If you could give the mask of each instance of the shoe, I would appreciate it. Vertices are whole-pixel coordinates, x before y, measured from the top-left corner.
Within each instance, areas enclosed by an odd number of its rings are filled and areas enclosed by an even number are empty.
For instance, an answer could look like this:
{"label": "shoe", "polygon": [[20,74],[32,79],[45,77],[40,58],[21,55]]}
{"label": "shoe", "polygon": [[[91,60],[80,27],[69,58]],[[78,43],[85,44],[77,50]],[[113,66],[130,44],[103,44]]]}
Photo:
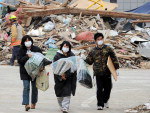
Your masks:
{"label": "shoe", "polygon": [[18,63],[13,66],[20,66]]}
{"label": "shoe", "polygon": [[25,111],[29,111],[30,107],[29,105],[25,105]]}
{"label": "shoe", "polygon": [[68,113],[68,110],[67,109],[63,109],[62,112],[64,113]]}
{"label": "shoe", "polygon": [[14,66],[14,64],[9,62],[7,64],[11,66]]}
{"label": "shoe", "polygon": [[63,111],[63,113],[68,113],[68,111]]}
{"label": "shoe", "polygon": [[36,104],[31,104],[31,109],[35,109]]}
{"label": "shoe", "polygon": [[109,103],[107,102],[108,103],[104,103],[104,107],[107,108],[109,108]]}
{"label": "shoe", "polygon": [[60,111],[63,112],[63,111],[62,107],[59,107]]}
{"label": "shoe", "polygon": [[98,106],[97,109],[98,110],[103,110],[103,107],[102,106]]}

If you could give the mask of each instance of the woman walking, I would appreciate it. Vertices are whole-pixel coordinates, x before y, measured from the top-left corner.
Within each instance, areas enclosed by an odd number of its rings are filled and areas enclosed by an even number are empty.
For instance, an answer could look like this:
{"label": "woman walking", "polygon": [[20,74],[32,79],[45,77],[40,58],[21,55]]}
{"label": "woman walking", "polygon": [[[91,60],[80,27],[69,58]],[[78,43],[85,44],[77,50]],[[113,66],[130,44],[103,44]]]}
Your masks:
{"label": "woman walking", "polygon": [[[57,97],[58,103],[62,112],[64,113],[68,113],[70,103],[71,95],[72,93],[73,97],[75,95],[76,87],[76,79],[77,81],[76,75],[76,71],[75,73],[71,73],[70,70],[66,72],[60,76],[61,75],[54,75],[55,85],[54,90],[55,88],[55,93]],[[59,52],[58,50],[54,58],[54,62],[62,58],[66,58],[68,57],[75,56],[73,52],[71,50],[71,45],[68,41],[64,41],[61,45],[60,48]]]}
{"label": "woman walking", "polygon": [[[31,108],[31,109],[35,109],[36,104],[38,100],[38,91],[36,87],[36,80],[32,81],[30,76],[28,74],[24,66],[27,61],[31,56],[32,58],[32,54],[30,53],[34,52],[38,52],[42,53],[41,49],[36,46],[33,45],[33,39],[29,36],[27,35],[23,37],[21,42],[21,46],[18,57],[18,62],[20,66],[20,77],[23,82],[23,98],[22,105],[25,105],[25,111],[27,111]],[[31,106],[29,104],[30,87],[30,86],[30,82],[32,87],[31,102]]]}

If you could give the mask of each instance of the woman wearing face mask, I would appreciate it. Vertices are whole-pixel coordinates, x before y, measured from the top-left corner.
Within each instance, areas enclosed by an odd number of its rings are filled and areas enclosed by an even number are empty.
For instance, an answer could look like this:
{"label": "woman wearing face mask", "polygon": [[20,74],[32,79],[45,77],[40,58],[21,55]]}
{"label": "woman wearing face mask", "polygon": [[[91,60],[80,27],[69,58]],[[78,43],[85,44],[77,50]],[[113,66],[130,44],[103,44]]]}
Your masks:
{"label": "woman wearing face mask", "polygon": [[[54,90],[55,88],[55,93],[57,97],[58,103],[62,112],[64,113],[68,113],[69,107],[71,97],[71,93],[74,97],[75,93],[76,87],[76,71],[75,73],[71,73],[70,70],[68,71],[61,76],[59,75],[54,75],[55,85]],[[54,62],[62,58],[66,58],[68,57],[75,56],[73,52],[72,54],[71,48],[71,44],[67,41],[65,41],[61,44],[60,48],[59,52],[58,50],[54,58]]]}
{"label": "woman wearing face mask", "polygon": [[[36,46],[33,45],[33,39],[29,36],[27,35],[23,37],[21,42],[21,46],[18,57],[18,62],[20,66],[20,77],[23,82],[23,98],[22,105],[25,105],[25,110],[28,111],[31,107],[31,109],[35,109],[36,104],[38,99],[38,91],[36,87],[36,83],[34,79],[34,81],[31,81],[31,77],[28,74],[24,66],[27,61],[31,56],[32,58],[32,52],[38,52],[42,53],[41,49]],[[31,82],[32,90],[31,101],[31,105],[30,107],[29,102],[30,96],[29,98],[30,92],[30,84]]]}

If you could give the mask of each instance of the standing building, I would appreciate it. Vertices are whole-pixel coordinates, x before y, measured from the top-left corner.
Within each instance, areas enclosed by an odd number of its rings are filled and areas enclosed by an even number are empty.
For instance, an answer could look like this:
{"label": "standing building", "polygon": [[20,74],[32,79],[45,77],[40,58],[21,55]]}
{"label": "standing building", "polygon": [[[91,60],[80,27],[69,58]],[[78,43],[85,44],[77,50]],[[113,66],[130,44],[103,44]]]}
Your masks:
{"label": "standing building", "polygon": [[106,1],[114,3],[116,3],[120,6],[115,10],[120,11],[128,11],[132,9],[134,9],[140,6],[141,6],[147,2],[150,2],[150,0],[103,0]]}

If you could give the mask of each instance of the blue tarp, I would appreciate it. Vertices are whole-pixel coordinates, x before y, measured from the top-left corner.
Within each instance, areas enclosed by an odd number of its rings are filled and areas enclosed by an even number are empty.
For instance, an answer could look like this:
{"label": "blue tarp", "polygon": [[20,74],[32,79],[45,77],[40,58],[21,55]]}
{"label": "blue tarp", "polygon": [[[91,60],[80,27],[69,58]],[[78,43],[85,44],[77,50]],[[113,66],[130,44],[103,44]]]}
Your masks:
{"label": "blue tarp", "polygon": [[150,14],[150,2],[145,3],[144,5],[132,10],[128,11],[125,12],[128,12],[137,13]]}
{"label": "blue tarp", "polygon": [[[0,7],[2,7],[2,5],[0,3]],[[0,2],[2,2],[2,0],[0,0]]]}

